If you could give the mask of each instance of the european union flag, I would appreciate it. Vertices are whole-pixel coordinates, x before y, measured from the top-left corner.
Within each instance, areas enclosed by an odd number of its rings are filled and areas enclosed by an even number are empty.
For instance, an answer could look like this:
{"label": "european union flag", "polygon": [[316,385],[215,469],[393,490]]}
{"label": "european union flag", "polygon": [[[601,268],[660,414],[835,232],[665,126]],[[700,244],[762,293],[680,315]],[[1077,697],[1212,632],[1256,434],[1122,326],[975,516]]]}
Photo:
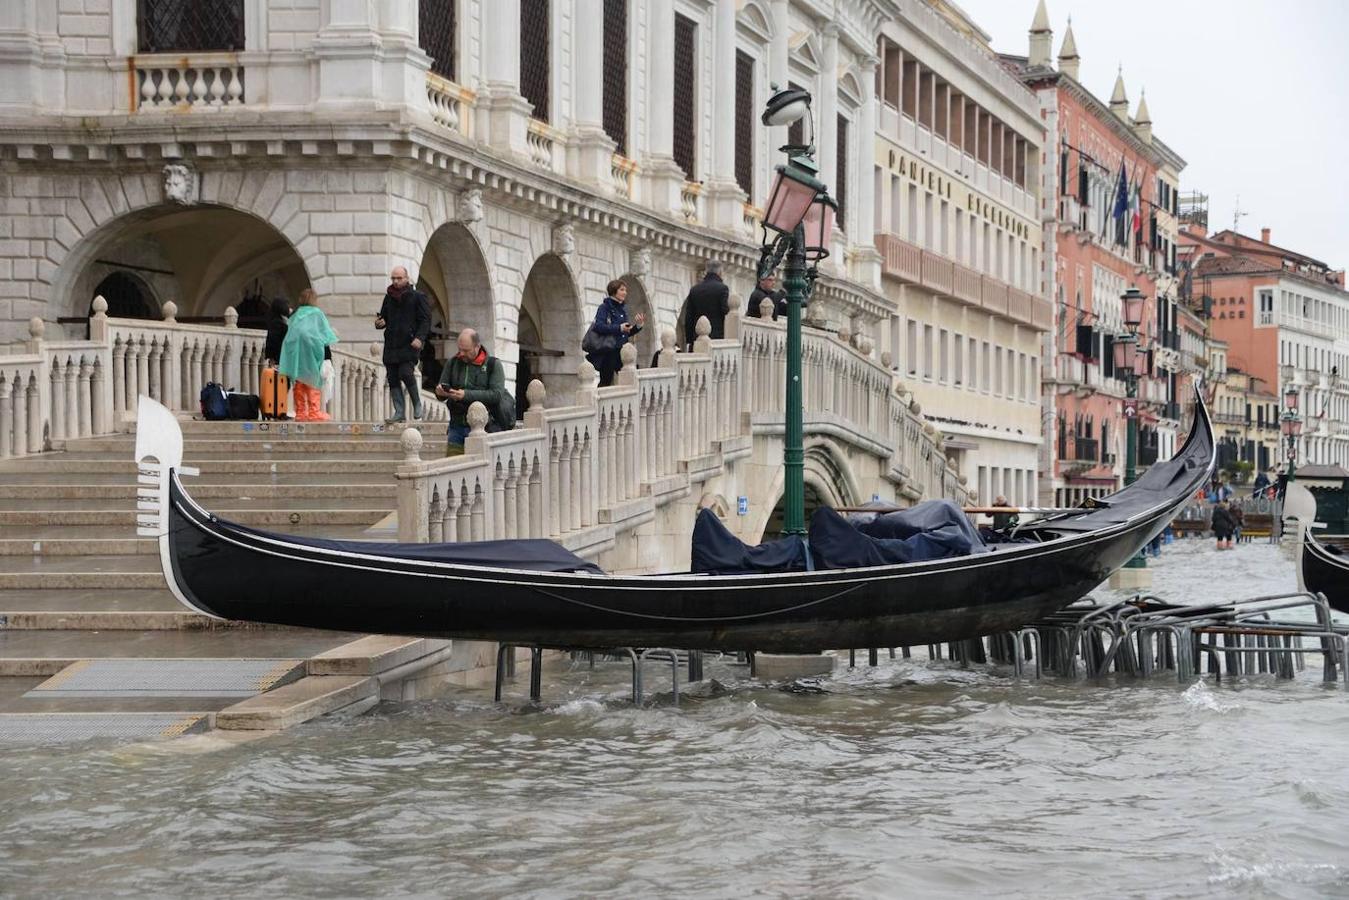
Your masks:
{"label": "european union flag", "polygon": [[1119,219],[1129,209],[1129,188],[1126,173],[1124,160],[1122,158],[1116,197],[1112,213],[1112,219]]}

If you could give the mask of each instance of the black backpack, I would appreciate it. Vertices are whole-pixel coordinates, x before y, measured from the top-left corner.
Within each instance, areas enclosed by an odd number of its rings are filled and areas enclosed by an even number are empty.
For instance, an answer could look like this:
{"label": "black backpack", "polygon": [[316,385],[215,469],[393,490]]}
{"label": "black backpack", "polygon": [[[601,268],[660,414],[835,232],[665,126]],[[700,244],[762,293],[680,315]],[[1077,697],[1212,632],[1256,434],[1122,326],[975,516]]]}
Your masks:
{"label": "black backpack", "polygon": [[199,397],[201,412],[204,419],[211,420],[224,420],[230,418],[230,413],[226,390],[220,384],[213,382],[208,382],[202,390]]}
{"label": "black backpack", "polygon": [[[516,423],[517,418],[514,398],[509,391],[503,388],[500,401],[492,407],[488,407],[490,420],[486,431],[491,432],[512,430]],[[487,365],[489,380],[494,376],[498,361],[494,356],[489,358]]]}

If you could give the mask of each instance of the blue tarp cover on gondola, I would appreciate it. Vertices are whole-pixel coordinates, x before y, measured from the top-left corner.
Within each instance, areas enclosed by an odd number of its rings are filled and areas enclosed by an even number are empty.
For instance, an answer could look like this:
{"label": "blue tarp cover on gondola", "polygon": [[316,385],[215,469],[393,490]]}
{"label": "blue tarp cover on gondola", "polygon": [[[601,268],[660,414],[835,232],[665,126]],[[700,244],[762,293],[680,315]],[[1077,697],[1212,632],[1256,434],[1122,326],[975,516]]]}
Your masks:
{"label": "blue tarp cover on gondola", "polygon": [[878,566],[963,556],[982,551],[983,543],[961,509],[950,501],[936,499],[909,509],[889,512],[857,527],[830,508],[816,510],[809,527],[810,548],[817,567],[830,569]]}
{"label": "blue tarp cover on gondola", "polygon": [[695,573],[724,574],[744,574],[803,571],[807,568],[804,542],[800,536],[794,536],[754,546],[747,545],[734,536],[711,510],[704,508],[699,511],[692,534],[691,571]]}
{"label": "blue tarp cover on gondola", "polygon": [[[387,557],[405,560],[434,562],[468,566],[551,572],[582,572],[604,574],[603,570],[595,564],[572,553],[553,541],[542,539],[529,539],[442,543],[408,543],[349,541],[285,535],[286,542],[327,550]],[[274,538],[274,534],[231,523],[230,527],[259,537]]]}

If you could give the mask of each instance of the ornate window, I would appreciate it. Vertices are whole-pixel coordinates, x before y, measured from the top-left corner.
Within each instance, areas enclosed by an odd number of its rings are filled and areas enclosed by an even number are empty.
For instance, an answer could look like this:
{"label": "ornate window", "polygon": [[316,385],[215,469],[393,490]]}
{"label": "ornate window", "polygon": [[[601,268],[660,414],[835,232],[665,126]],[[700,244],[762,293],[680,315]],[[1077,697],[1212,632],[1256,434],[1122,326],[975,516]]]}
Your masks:
{"label": "ornate window", "polygon": [[753,203],[754,196],[754,154],[753,150],[755,113],[754,80],[754,58],[742,51],[736,50],[735,90],[735,154],[734,161],[736,182]]}
{"label": "ornate window", "polygon": [[674,160],[684,172],[687,180],[696,181],[696,150],[695,139],[696,81],[695,70],[697,54],[697,27],[695,22],[676,13],[675,19],[673,84],[674,88],[673,131],[673,152]]}
{"label": "ornate window", "polygon": [[836,220],[838,226],[846,232],[847,189],[848,153],[848,119],[840,114],[837,120],[836,173],[836,187],[833,195],[838,205]]}
{"label": "ornate window", "polygon": [[602,84],[603,126],[606,133],[616,144],[616,153],[627,157],[627,85],[628,69],[627,60],[628,0],[604,0],[603,41],[603,67]]}
{"label": "ornate window", "polygon": [[419,0],[419,42],[421,47],[432,59],[431,72],[450,80],[456,80],[456,10],[457,0]]}
{"label": "ornate window", "polygon": [[551,75],[550,54],[550,0],[520,0],[521,25],[520,48],[520,94],[533,105],[532,117],[545,122],[550,121],[550,79]]}
{"label": "ornate window", "polygon": [[196,0],[138,0],[137,16],[138,38],[138,52],[145,53],[226,51],[241,51],[245,49],[244,9],[243,0],[215,0],[211,2]]}

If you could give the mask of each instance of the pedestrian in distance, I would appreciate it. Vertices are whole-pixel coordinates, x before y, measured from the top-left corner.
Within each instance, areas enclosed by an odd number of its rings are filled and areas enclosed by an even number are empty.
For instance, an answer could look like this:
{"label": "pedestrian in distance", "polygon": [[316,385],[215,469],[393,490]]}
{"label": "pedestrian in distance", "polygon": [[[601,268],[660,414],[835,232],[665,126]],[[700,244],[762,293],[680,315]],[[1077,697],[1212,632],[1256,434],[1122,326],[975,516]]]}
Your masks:
{"label": "pedestrian in distance", "polygon": [[338,340],[325,315],[317,305],[317,293],[311,289],[306,289],[300,294],[296,309],[290,318],[286,335],[282,346],[278,368],[292,383],[294,391],[296,421],[327,421],[330,417],[322,408],[321,388],[325,353]]}
{"label": "pedestrian in distance", "polygon": [[1244,527],[1244,511],[1240,505],[1233,504],[1229,504],[1229,511],[1234,521],[1233,538],[1236,542],[1240,543]]}
{"label": "pedestrian in distance", "polygon": [[420,390],[414,372],[423,347],[429,336],[431,317],[427,297],[412,286],[405,268],[397,265],[391,272],[391,280],[375,322],[375,329],[384,331],[383,356],[387,381],[393,405],[393,415],[385,420],[387,425],[406,420],[405,389],[412,402],[413,419],[420,420],[424,418]]}
{"label": "pedestrian in distance", "polygon": [[772,307],[771,318],[775,321],[786,314],[786,295],[784,290],[776,288],[776,276],[771,274],[759,280],[758,284],[750,296],[746,311],[746,317],[761,318],[761,308],[763,299],[768,299],[772,301]]}
{"label": "pedestrian in distance", "polygon": [[449,413],[446,456],[463,455],[465,440],[471,428],[467,418],[469,408],[473,402],[482,402],[489,412],[489,431],[507,430],[514,427],[514,402],[505,389],[504,373],[499,360],[489,354],[475,329],[465,328],[457,336],[457,353],[446,362],[435,390],[436,396],[447,402]]}
{"label": "pedestrian in distance", "polygon": [[716,260],[711,260],[706,263],[704,279],[690,289],[685,301],[684,335],[686,348],[691,350],[696,339],[696,323],[700,317],[706,317],[711,327],[710,336],[713,340],[724,337],[724,323],[729,310],[729,289],[722,279],[721,274],[722,264]]}
{"label": "pedestrian in distance", "polygon": [[583,340],[583,349],[587,358],[600,374],[599,387],[606,387],[613,384],[616,373],[622,368],[621,349],[641,331],[645,323],[645,316],[641,313],[630,316],[626,304],[628,288],[620,279],[613,279],[606,285],[606,296],[599,306],[596,315]]}
{"label": "pedestrian in distance", "polygon": [[1226,500],[1218,500],[1214,506],[1211,519],[1211,527],[1215,536],[1217,550],[1232,550],[1232,537],[1236,526],[1236,522],[1230,510]]}
{"label": "pedestrian in distance", "polygon": [[1253,484],[1253,495],[1260,496],[1265,489],[1268,488],[1271,482],[1269,477],[1263,470],[1257,474]]}
{"label": "pedestrian in distance", "polygon": [[[1016,513],[1010,512],[998,512],[993,514],[992,519],[992,526],[995,531],[1006,531],[1016,526],[1019,522],[1019,517]],[[1005,496],[998,495],[994,502],[994,506],[1000,508],[1004,508],[1008,507],[1008,502]]]}
{"label": "pedestrian in distance", "polygon": [[267,367],[275,368],[279,362],[282,348],[287,333],[288,319],[291,313],[290,303],[285,299],[278,296],[271,301],[266,321],[266,336],[264,348],[264,360]]}

